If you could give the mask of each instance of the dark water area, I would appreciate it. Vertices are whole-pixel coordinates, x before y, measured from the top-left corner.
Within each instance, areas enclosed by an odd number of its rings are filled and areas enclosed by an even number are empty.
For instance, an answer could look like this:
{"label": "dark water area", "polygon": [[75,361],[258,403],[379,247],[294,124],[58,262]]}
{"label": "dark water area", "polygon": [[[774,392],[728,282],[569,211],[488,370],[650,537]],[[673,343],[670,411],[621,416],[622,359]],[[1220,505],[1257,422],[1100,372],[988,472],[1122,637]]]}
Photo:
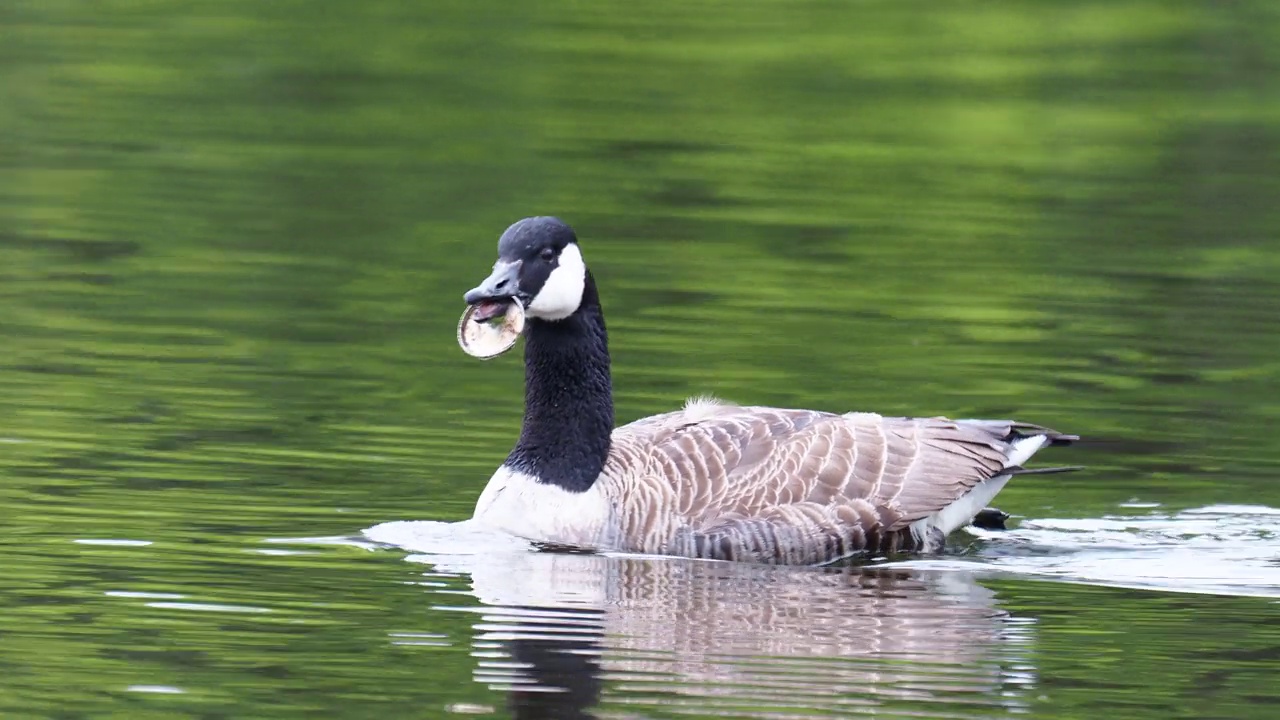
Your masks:
{"label": "dark water area", "polygon": [[[0,714],[7,718],[814,717],[1274,718],[1280,701],[1280,384],[1280,5],[1271,2],[741,3],[254,2],[17,2],[0,5]],[[557,214],[578,229],[608,317],[619,423],[671,409],[700,392],[747,404],[971,417],[1015,417],[1086,437],[1048,461],[1088,465],[1080,474],[1019,478],[998,497],[1012,529],[958,533],[947,556],[859,568],[766,568],[666,559],[533,554],[459,526],[520,427],[522,374],[517,353],[481,364],[453,342],[463,292],[488,274],[500,230],[531,214]]]}

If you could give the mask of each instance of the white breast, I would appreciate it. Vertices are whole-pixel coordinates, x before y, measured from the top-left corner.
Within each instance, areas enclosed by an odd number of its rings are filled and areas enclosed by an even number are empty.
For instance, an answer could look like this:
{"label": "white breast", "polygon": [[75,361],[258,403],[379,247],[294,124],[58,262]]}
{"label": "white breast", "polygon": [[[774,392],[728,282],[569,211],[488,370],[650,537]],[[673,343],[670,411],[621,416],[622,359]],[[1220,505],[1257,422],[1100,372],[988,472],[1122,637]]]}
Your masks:
{"label": "white breast", "polygon": [[617,525],[611,504],[601,491],[601,483],[597,483],[585,492],[577,493],[567,491],[555,485],[539,482],[533,477],[502,465],[493,475],[477,502],[473,516],[475,521],[532,541],[554,543],[594,549],[609,549],[617,546]]}

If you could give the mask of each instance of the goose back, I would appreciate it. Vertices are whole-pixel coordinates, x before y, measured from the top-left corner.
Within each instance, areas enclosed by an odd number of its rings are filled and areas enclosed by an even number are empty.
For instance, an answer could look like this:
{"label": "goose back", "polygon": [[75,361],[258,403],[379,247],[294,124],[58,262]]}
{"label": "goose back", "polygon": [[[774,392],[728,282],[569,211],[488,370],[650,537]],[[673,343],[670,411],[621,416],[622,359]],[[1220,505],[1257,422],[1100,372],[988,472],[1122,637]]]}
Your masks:
{"label": "goose back", "polygon": [[1047,429],[1013,422],[886,417],[868,413],[834,414],[820,411],[738,406],[700,400],[679,411],[646,418],[615,430],[609,459],[599,483],[616,515],[617,540],[624,550],[711,558],[807,564],[825,562],[860,551],[887,552],[928,549],[973,514],[957,520],[944,517],[946,511],[994,479],[1000,486],[1025,458],[1048,442],[1072,439]]}

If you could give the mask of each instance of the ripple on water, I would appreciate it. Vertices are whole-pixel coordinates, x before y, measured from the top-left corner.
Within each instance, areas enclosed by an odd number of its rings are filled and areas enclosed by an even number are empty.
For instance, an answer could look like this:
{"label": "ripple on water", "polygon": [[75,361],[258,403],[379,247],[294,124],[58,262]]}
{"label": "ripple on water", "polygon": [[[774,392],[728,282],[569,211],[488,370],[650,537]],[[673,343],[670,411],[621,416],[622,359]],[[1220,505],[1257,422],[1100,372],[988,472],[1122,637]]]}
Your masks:
{"label": "ripple on water", "polygon": [[131,692],[162,694],[185,694],[186,691],[178,687],[159,685],[131,685],[126,688],[126,691]]}
{"label": "ripple on water", "polygon": [[145,606],[159,609],[193,611],[201,612],[244,613],[268,613],[272,611],[268,608],[254,606],[208,603],[180,602],[148,602]]}

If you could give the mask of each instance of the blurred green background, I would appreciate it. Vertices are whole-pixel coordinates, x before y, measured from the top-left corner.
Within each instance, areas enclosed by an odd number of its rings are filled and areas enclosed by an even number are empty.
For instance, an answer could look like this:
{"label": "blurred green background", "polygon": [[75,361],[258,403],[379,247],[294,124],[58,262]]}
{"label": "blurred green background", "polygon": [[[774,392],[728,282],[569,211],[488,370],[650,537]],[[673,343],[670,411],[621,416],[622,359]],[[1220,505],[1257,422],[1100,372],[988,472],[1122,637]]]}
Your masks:
{"label": "blurred green background", "polygon": [[[1132,498],[1176,509],[1226,502],[1279,506],[1276,379],[1280,371],[1280,5],[1270,0],[1200,1],[747,2],[202,0],[7,0],[0,7],[0,559],[0,710],[8,717],[284,717],[446,707],[428,688],[470,681],[470,658],[457,647],[412,670],[366,646],[365,629],[430,604],[398,584],[414,573],[393,553],[262,554],[261,538],[348,535],[387,519],[461,520],[518,431],[522,378],[516,353],[482,365],[454,345],[462,293],[488,272],[499,232],[521,216],[553,213],[575,226],[600,286],[610,327],[619,422],[669,409],[703,391],[739,402],[892,413],[1014,417],[1085,435],[1091,442],[1052,461],[1087,463],[1090,473],[1013,484],[998,503],[1018,516],[1099,518]],[[1126,593],[1010,581],[1001,597],[1052,624],[1037,597],[1087,596],[1091,612],[1056,621],[1123,635],[1046,636],[1046,661],[1132,656],[1044,694],[1041,714],[1094,715],[1117,666],[1141,674],[1123,691],[1212,697],[1215,709],[1184,717],[1272,717],[1280,634],[1267,601],[1149,600]],[[201,587],[210,599],[282,609],[269,623],[121,605],[102,594],[120,588]],[[1221,681],[1182,685],[1205,638],[1165,645],[1212,611],[1222,638],[1251,646]],[[174,698],[122,693],[140,666],[206,689]],[[306,608],[311,629],[298,646],[282,618]],[[155,544],[136,548],[74,544],[81,538],[141,538]],[[433,621],[465,635],[461,618],[433,615]],[[1191,711],[1172,701],[1152,718]]]}

